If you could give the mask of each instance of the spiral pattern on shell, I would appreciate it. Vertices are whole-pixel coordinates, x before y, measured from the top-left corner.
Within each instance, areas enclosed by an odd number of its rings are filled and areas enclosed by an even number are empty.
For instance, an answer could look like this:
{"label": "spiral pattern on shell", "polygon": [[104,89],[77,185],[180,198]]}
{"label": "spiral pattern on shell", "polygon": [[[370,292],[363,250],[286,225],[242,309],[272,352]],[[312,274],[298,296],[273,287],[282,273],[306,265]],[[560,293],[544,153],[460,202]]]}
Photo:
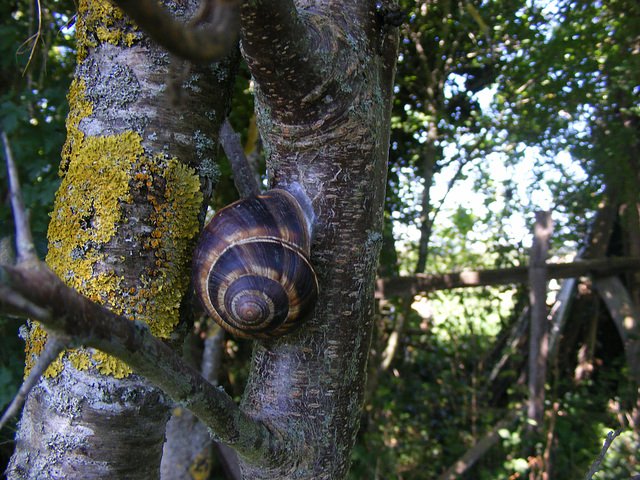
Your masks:
{"label": "spiral pattern on shell", "polygon": [[194,253],[193,274],[195,290],[207,313],[226,330],[241,337],[257,339],[274,338],[282,335],[301,322],[314,308],[318,291],[317,278],[309,261],[310,247],[309,221],[295,197],[285,190],[273,189],[264,194],[238,201],[219,211],[206,226],[199,240]]}

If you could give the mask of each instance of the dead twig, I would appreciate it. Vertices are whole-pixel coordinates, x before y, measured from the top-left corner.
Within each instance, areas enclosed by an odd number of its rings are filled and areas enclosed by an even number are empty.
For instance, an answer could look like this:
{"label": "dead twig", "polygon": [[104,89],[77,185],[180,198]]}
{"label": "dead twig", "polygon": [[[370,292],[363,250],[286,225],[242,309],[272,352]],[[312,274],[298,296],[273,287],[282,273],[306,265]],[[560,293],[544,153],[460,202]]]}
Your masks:
{"label": "dead twig", "polygon": [[17,259],[18,264],[37,260],[37,255],[30,229],[28,215],[24,203],[19,183],[17,168],[15,164],[9,142],[6,134],[3,130],[0,134],[3,143],[6,159],[8,173],[10,196],[15,224]]}
{"label": "dead twig", "polygon": [[4,427],[11,418],[19,414],[28,394],[38,381],[41,375],[46,371],[50,364],[56,360],[58,356],[66,347],[66,343],[59,338],[53,335],[49,335],[49,338],[45,346],[36,363],[31,370],[27,378],[24,380],[12,401],[0,420],[0,430]]}
{"label": "dead twig", "polygon": [[585,477],[585,480],[591,480],[594,475],[598,470],[603,459],[607,451],[611,445],[614,439],[621,433],[623,429],[619,427],[615,432],[611,431],[608,434],[601,451],[594,461],[589,471]]}

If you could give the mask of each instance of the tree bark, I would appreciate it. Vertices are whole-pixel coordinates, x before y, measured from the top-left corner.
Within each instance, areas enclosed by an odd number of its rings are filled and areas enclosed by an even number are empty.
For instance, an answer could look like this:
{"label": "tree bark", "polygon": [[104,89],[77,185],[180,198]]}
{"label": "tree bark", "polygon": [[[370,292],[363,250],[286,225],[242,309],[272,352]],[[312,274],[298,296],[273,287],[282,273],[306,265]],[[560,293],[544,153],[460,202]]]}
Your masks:
{"label": "tree bark", "polygon": [[290,438],[291,461],[270,469],[239,459],[246,479],[340,479],[346,477],[361,411],[373,320],[373,288],[380,246],[392,89],[397,40],[383,25],[374,1],[303,2],[275,1],[247,2],[243,8],[242,48],[256,85],[256,108],[260,131],[268,157],[268,172],[271,187],[297,181],[312,200],[317,220],[317,231],[312,248],[312,262],[319,278],[320,292],[315,314],[298,331],[278,340],[256,344],[243,406],[249,414]]}
{"label": "tree bark", "polygon": [[552,229],[551,211],[546,212],[536,212],[536,220],[534,228],[534,238],[530,258],[529,280],[530,284],[530,302],[531,306],[530,323],[528,380],[529,396],[528,409],[529,429],[541,432],[544,411],[545,385],[549,338],[546,301],[548,278],[546,263]]}
{"label": "tree bark", "polygon": [[[202,198],[208,196],[215,171],[216,133],[228,110],[233,70],[229,62],[193,70],[179,91],[180,100],[167,94],[174,60],[166,52],[153,44],[109,3],[89,0],[80,1],[77,26],[78,62],[69,97],[71,110],[67,122],[67,137],[60,168],[62,179],[49,229],[49,252],[47,261],[56,274],[85,297],[129,318],[146,323],[151,333],[166,340],[175,349],[189,325],[187,286],[189,281],[190,257],[200,223]],[[29,396],[17,435],[17,447],[7,472],[8,478],[158,478],[165,428],[171,403],[166,395],[140,376],[131,374],[131,366],[92,348],[68,350],[49,370]],[[28,339],[28,369],[47,338],[43,329],[35,324]],[[182,3],[174,11],[183,17],[195,12],[196,2]],[[83,319],[103,326],[101,317]],[[91,315],[91,308],[80,314]]]}

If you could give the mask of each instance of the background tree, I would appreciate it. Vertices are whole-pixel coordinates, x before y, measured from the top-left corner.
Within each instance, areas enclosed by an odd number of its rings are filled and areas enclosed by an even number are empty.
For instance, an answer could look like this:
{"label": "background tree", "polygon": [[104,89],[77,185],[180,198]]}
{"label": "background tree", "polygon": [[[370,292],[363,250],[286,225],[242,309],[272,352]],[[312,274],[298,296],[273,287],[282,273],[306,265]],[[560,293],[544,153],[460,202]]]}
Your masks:
{"label": "background tree", "polygon": [[[471,122],[483,135],[468,131],[454,145],[479,145],[485,148],[478,170],[467,166],[457,180],[463,186],[447,196],[433,225],[428,272],[527,264],[528,230],[536,208],[554,209],[553,261],[590,244],[588,233],[604,189],[601,175],[586,165],[616,165],[609,172],[621,173],[620,156],[606,161],[594,156],[584,161],[579,149],[595,152],[599,137],[584,126],[595,117],[574,115],[574,111],[591,111],[602,97],[603,107],[613,98],[605,90],[597,96],[601,66],[588,73],[606,57],[599,57],[600,39],[609,36],[609,66],[622,67],[630,93],[636,90],[638,74],[633,21],[616,30],[615,23],[636,7],[623,2],[605,6],[588,3],[526,4],[492,2],[473,5],[490,31],[490,51],[495,78],[486,85],[496,92],[492,102],[477,102],[490,121],[483,123],[478,115]],[[423,473],[419,465],[449,466],[496,424],[507,406],[523,401],[526,357],[524,331],[528,317],[523,309],[526,289],[505,288],[430,293],[410,318],[399,341],[397,360],[391,363],[388,377],[382,376],[373,394],[356,466],[369,475],[401,472],[402,478],[434,478],[433,472]],[[613,428],[630,410],[629,394],[635,390],[620,376],[619,362],[624,362],[619,331],[587,283],[581,286],[567,320],[558,361],[552,362],[548,378],[554,410],[547,413],[544,430],[548,443],[535,443],[534,455],[524,447],[518,428],[502,429],[504,451],[488,450],[470,471],[465,465],[465,478],[482,478],[482,470],[493,479],[531,470],[546,454],[548,475],[565,476],[587,470],[609,425]],[[631,433],[614,458],[615,468],[606,474],[618,479],[633,471],[634,460],[621,452],[632,451],[637,442]],[[389,193],[413,194],[413,205],[418,205],[416,168],[397,169],[408,181],[390,186]],[[385,298],[382,307],[381,337],[389,333],[402,310]],[[406,242],[406,229],[396,228],[396,236],[401,239],[400,262],[414,264],[418,248]],[[403,97],[399,86],[398,107],[418,116],[428,111],[413,103],[419,95]],[[576,359],[590,351],[591,375],[578,380]],[[416,211],[401,201],[394,208],[395,219],[409,218]],[[458,170],[446,171],[434,174],[435,186],[446,185]],[[408,145],[417,150],[422,147],[419,138],[410,139],[417,127],[404,129]],[[401,44],[399,72],[411,50],[409,39]],[[622,255],[623,251],[615,249],[617,234],[609,241],[607,232],[602,242],[610,245],[607,254]],[[422,76],[408,74],[396,83],[409,85]],[[438,60],[443,54],[434,45],[424,53]],[[389,456],[381,461],[366,452],[383,450]],[[571,420],[588,415],[594,422],[578,425]],[[617,399],[626,398],[624,413],[616,412]],[[434,3],[424,1],[415,8],[427,11]],[[403,149],[392,141],[392,158]],[[454,84],[444,95],[454,97],[458,87]],[[584,443],[568,432],[581,430]],[[450,150],[445,158],[456,159],[457,150]],[[466,94],[464,78],[459,78],[460,90]],[[442,196],[435,187],[430,195],[434,199]],[[571,452],[580,451],[579,459],[565,450],[571,444]],[[625,151],[629,146],[618,140],[615,144]],[[630,233],[630,237],[637,245],[638,233]],[[420,15],[409,15],[417,23]],[[625,130],[616,127],[614,136]]]}

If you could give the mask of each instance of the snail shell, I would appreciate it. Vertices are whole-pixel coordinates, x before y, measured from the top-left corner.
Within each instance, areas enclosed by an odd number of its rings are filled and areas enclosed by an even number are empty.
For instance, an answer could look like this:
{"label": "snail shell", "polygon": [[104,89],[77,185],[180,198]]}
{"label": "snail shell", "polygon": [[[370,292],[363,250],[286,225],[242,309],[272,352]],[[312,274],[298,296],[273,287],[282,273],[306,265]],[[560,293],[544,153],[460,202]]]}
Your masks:
{"label": "snail shell", "polygon": [[309,261],[311,239],[312,209],[309,200],[299,188],[289,191],[274,189],[263,194],[238,201],[220,210],[205,227],[194,252],[193,275],[195,290],[207,313],[226,330],[240,337],[257,339],[274,338],[282,335],[301,322],[314,308],[318,292],[318,285],[315,273]]}

